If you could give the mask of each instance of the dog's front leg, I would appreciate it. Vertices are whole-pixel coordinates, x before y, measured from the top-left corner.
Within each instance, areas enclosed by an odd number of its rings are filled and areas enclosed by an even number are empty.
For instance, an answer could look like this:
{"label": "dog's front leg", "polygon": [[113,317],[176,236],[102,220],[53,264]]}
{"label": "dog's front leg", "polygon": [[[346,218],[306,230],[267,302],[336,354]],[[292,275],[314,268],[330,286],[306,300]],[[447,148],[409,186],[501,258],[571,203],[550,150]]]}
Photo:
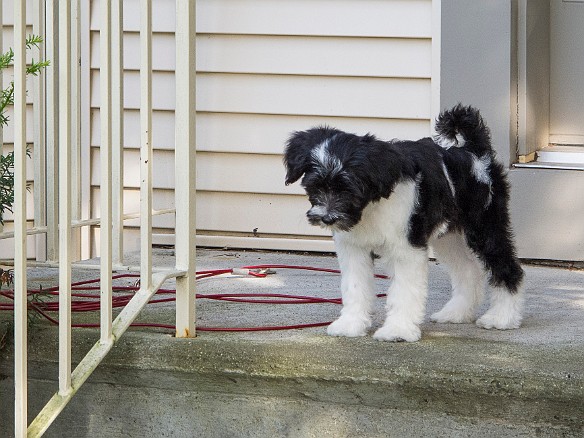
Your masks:
{"label": "dog's front leg", "polygon": [[344,240],[336,238],[335,243],[342,276],[341,281],[341,287],[343,306],[340,317],[328,326],[327,334],[334,336],[341,336],[354,337],[366,335],[371,325],[371,316],[372,308],[375,297],[375,287],[373,271],[373,260],[370,251],[350,244]]}
{"label": "dog's front leg", "polygon": [[419,325],[424,319],[428,284],[428,251],[414,248],[408,248],[394,260],[394,277],[387,296],[387,316],[384,325],[375,332],[374,337],[379,340],[415,342],[421,338],[421,331]]}

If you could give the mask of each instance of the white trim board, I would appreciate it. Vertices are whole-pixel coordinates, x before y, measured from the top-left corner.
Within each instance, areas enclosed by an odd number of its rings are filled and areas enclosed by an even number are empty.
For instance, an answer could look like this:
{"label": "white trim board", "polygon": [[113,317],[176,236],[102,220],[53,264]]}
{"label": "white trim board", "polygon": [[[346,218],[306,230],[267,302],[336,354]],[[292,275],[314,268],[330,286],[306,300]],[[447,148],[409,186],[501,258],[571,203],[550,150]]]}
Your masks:
{"label": "white trim board", "polygon": [[[334,242],[330,239],[313,239],[291,238],[271,238],[213,235],[196,235],[196,245],[203,247],[228,248],[251,249],[276,250],[303,251],[326,252],[334,252]],[[175,234],[153,234],[152,238],[154,245],[163,245],[174,246],[175,242]]]}

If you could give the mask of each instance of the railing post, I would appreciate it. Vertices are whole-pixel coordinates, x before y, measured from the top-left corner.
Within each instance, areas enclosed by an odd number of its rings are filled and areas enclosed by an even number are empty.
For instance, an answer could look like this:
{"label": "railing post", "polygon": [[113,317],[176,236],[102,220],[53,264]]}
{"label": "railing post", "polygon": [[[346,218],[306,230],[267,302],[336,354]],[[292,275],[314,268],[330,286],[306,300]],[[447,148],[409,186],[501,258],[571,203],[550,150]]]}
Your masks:
{"label": "railing post", "polygon": [[53,262],[59,260],[58,206],[59,202],[58,181],[58,174],[59,116],[59,100],[58,96],[59,88],[58,72],[60,67],[59,44],[59,0],[46,0],[46,35],[52,35],[45,41],[46,55],[51,64],[46,68],[46,131],[47,201],[46,205],[47,209],[46,215],[47,223],[47,260]]}
{"label": "railing post", "polygon": [[112,192],[112,261],[114,266],[123,265],[123,201],[124,197],[123,193],[124,183],[123,173],[124,167],[124,125],[123,121],[124,113],[123,88],[123,0],[114,0],[112,12],[112,73],[111,84],[112,106]]}
{"label": "railing post", "polygon": [[[91,68],[89,56],[81,56],[79,63],[80,65],[80,97],[79,99],[81,108],[79,121],[80,125],[80,142],[81,151],[80,172],[81,176],[80,181],[80,185],[81,208],[80,215],[82,221],[88,219],[92,216],[91,207],[91,102],[91,92],[90,88],[91,80]],[[80,36],[80,54],[86,54],[90,53],[91,41],[91,32],[88,31],[90,27],[91,2],[80,0],[76,0],[80,2],[79,17],[79,21]],[[94,228],[90,226],[85,226],[80,228],[80,257],[83,261],[92,257],[91,238]]]}
{"label": "railing post", "polygon": [[27,193],[26,186],[26,55],[25,47],[26,8],[26,2],[14,2],[14,205],[14,237],[15,249],[14,272],[14,287],[15,323],[14,327],[15,361],[15,437],[25,437],[27,430],[27,285],[27,246],[26,221],[27,217],[26,198]]}
{"label": "railing post", "polygon": [[[70,59],[71,65],[71,71],[70,88],[68,91],[71,101],[71,166],[73,170],[71,177],[71,196],[72,200],[71,209],[71,216],[73,221],[77,221],[82,219],[82,176],[81,125],[81,101],[80,97],[81,91],[81,70],[80,66],[81,50],[81,43],[80,0],[71,0],[71,29],[70,33],[71,39],[70,45],[71,51]],[[71,254],[72,260],[77,260],[81,259],[81,228],[76,228],[72,230],[71,243]]]}
{"label": "railing post", "polygon": [[141,92],[140,115],[141,142],[140,153],[140,214],[141,270],[141,289],[150,290],[152,286],[152,154],[152,43],[152,7],[151,0],[141,0],[140,5],[141,14],[140,21],[140,57],[141,61],[140,70],[140,86]]}
{"label": "railing post", "polygon": [[59,100],[59,129],[58,133],[59,143],[59,169],[58,173],[59,183],[59,339],[59,393],[64,396],[71,391],[71,259],[71,203],[72,199],[71,192],[71,101],[68,91],[71,85],[71,15],[70,0],[59,0],[59,7]]}
{"label": "railing post", "polygon": [[100,160],[101,173],[100,178],[100,253],[101,273],[100,277],[101,289],[101,343],[111,342],[112,330],[112,216],[112,175],[111,170],[112,162],[112,132],[111,67],[111,0],[101,0],[100,49],[101,53],[100,64],[100,117],[101,121]]}
{"label": "railing post", "polygon": [[[3,13],[2,8],[3,0],[0,0],[0,51],[3,51]],[[4,154],[3,153],[3,148],[4,134],[3,130],[4,128],[0,123],[0,155]],[[3,84],[3,72],[4,71],[0,70],[0,84]],[[4,228],[0,222],[0,233],[2,233]]]}
{"label": "railing post", "polygon": [[[46,163],[45,124],[45,74],[40,74],[33,78],[33,106],[34,146],[33,150],[34,154],[34,227],[42,227],[46,226]],[[42,37],[46,43],[45,20],[45,2],[40,0],[35,0],[33,4],[33,33]],[[36,260],[46,260],[46,234],[40,234],[35,237],[36,243]],[[44,54],[45,50],[45,43],[36,51],[34,58],[40,61],[46,59]]]}
{"label": "railing post", "polygon": [[196,25],[195,20],[195,1],[187,0],[176,0],[176,96],[175,125],[175,195],[176,217],[175,234],[176,268],[185,271],[186,275],[176,278],[176,337],[187,337],[195,335],[195,274],[196,252],[195,240],[196,188],[196,145],[195,130],[196,104],[195,79],[196,75],[195,48]]}

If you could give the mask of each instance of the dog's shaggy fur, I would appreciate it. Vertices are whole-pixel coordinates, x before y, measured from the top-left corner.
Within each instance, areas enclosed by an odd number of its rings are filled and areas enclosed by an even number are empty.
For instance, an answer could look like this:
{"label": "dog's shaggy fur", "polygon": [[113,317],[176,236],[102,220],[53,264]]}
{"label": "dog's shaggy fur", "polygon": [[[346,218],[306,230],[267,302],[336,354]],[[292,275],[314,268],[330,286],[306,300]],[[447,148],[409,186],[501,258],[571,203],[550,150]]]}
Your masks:
{"label": "dog's shaggy fur", "polygon": [[432,246],[438,259],[448,267],[452,282],[452,297],[443,309],[431,316],[431,320],[437,322],[465,323],[474,321],[476,309],[482,300],[487,276],[492,289],[490,308],[475,322],[482,328],[515,329],[521,324],[523,297],[522,286],[523,272],[515,253],[508,212],[509,189],[504,169],[496,160],[490,141],[490,133],[478,111],[458,104],[453,109],[441,113],[436,124],[437,136],[416,141],[382,141],[371,135],[359,136],[328,127],[318,127],[292,134],[288,141],[284,159],[287,185],[301,179],[312,206],[307,213],[310,224],[326,227],[332,231],[342,274],[341,285],[343,306],[340,317],[328,327],[328,334],[340,336],[363,336],[371,326],[371,315],[374,298],[373,263],[378,258],[393,278],[387,297],[387,319],[374,335],[376,339],[392,341],[418,341],[421,336],[419,324],[423,321],[428,284],[428,247]]}

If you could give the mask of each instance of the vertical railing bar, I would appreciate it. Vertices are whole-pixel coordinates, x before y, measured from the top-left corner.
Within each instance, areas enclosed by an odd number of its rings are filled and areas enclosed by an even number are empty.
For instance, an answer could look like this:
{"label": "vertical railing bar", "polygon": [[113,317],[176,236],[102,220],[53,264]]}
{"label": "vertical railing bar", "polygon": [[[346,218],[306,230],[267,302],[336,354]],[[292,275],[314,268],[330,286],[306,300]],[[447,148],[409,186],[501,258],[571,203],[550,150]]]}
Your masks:
{"label": "vertical railing bar", "polygon": [[175,230],[176,268],[186,271],[186,275],[176,278],[176,337],[187,337],[195,335],[195,273],[196,251],[195,243],[196,185],[196,142],[195,131],[196,103],[195,80],[196,76],[195,45],[196,24],[195,19],[195,2],[190,0],[176,0],[176,73],[175,148],[175,173],[176,177],[175,188],[176,223]]}
{"label": "vertical railing bar", "polygon": [[112,205],[113,217],[112,230],[113,240],[112,244],[113,262],[115,266],[123,266],[123,189],[124,183],[123,174],[124,158],[123,154],[124,146],[124,139],[123,120],[124,114],[123,91],[123,0],[114,0],[112,12],[112,80],[111,88],[112,100],[112,148],[113,152],[112,171]]}
{"label": "vertical railing bar", "polygon": [[141,288],[148,290],[152,287],[152,197],[152,76],[152,53],[151,42],[152,20],[152,7],[151,0],[141,0],[140,7],[141,12],[140,27],[140,84],[141,92],[140,115],[141,143],[140,162],[140,213],[141,279]]}
{"label": "vertical railing bar", "polygon": [[[80,113],[81,109],[80,98],[80,17],[80,0],[71,0],[71,82],[70,86],[71,106],[71,166],[73,170],[71,176],[71,196],[72,200],[71,211],[71,216],[73,220],[77,220],[81,219],[81,158],[80,135]],[[72,247],[72,259],[77,260],[81,259],[81,238],[80,229],[76,229],[72,231],[71,243]]]}
{"label": "vertical railing bar", "polygon": [[58,173],[58,162],[59,108],[58,91],[59,51],[58,0],[46,0],[46,35],[51,37],[45,40],[46,56],[50,61],[50,65],[45,69],[46,77],[46,151],[47,197],[47,260],[53,262],[58,261]]}
{"label": "vertical railing bar", "polygon": [[59,0],[59,52],[60,56],[59,71],[59,158],[59,296],[59,394],[64,395],[71,391],[71,238],[71,112],[71,100],[68,92],[71,86],[71,39],[71,6],[69,0]]}
{"label": "vertical railing bar", "polygon": [[26,270],[27,266],[26,203],[26,60],[25,42],[26,14],[26,1],[14,2],[14,205],[15,258],[14,263],[14,294],[15,310],[14,317],[15,371],[15,437],[26,437],[27,425],[27,281]]}
{"label": "vertical railing bar", "polygon": [[[3,43],[3,9],[2,11],[3,4],[3,0],[0,0],[0,52],[4,54]],[[3,152],[4,128],[2,124],[0,124],[0,155],[3,155]],[[3,79],[3,72],[0,68],[0,87],[4,90]],[[0,222],[0,233],[2,233],[4,228],[3,224]]]}
{"label": "vertical railing bar", "polygon": [[[45,74],[40,74],[33,78],[33,101],[34,151],[34,227],[46,226],[46,156],[45,133]],[[35,0],[33,6],[33,34],[43,37],[44,42],[46,38],[44,21],[45,17],[45,2],[40,0]],[[42,234],[35,237],[36,247],[36,260],[46,260],[46,234]],[[45,43],[43,42],[42,46],[35,50],[38,61],[44,60]]]}
{"label": "vertical railing bar", "polygon": [[111,182],[112,138],[112,113],[111,80],[112,76],[111,65],[111,0],[101,0],[100,41],[100,122],[101,128],[100,151],[100,166],[101,170],[100,185],[100,235],[101,291],[101,343],[107,343],[111,341],[112,331],[112,226],[112,186]]}
{"label": "vertical railing bar", "polygon": [[[80,117],[80,137],[81,159],[80,165],[81,183],[81,210],[80,215],[82,219],[88,219],[91,215],[91,182],[90,178],[91,174],[91,142],[90,138],[91,132],[91,107],[90,98],[91,70],[89,56],[82,56],[80,60],[80,100],[81,104]],[[82,227],[80,231],[81,251],[80,258],[83,260],[91,258],[91,237],[94,227]],[[81,1],[80,10],[80,29],[90,29],[90,2],[85,1]],[[80,53],[90,53],[90,31],[83,31],[80,36]]]}

